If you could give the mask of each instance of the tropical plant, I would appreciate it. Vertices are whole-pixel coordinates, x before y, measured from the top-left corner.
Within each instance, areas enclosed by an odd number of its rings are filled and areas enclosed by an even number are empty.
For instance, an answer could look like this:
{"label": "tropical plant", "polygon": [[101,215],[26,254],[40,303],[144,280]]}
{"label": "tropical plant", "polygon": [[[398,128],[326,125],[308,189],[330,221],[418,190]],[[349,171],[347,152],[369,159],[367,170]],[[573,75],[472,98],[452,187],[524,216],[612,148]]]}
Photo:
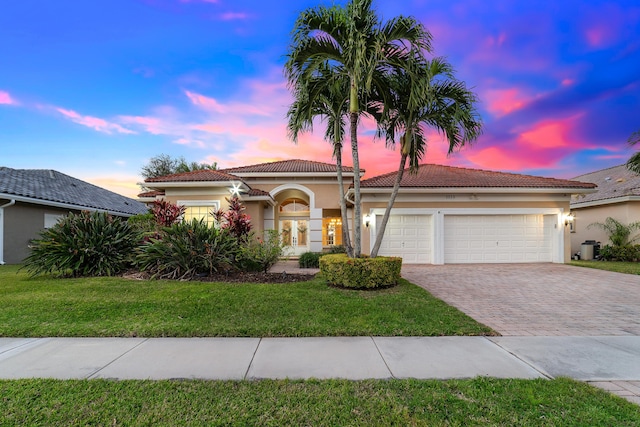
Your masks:
{"label": "tropical plant", "polygon": [[594,227],[602,229],[607,235],[613,247],[618,247],[625,246],[634,243],[640,236],[635,236],[632,238],[631,236],[634,231],[640,230],[640,220],[629,224],[624,224],[611,217],[607,217],[603,223],[599,222],[595,222],[588,225],[588,229]]}
{"label": "tropical plant", "polygon": [[468,89],[464,83],[455,79],[452,66],[443,58],[435,58],[428,61],[412,60],[409,70],[396,69],[388,75],[388,79],[391,92],[391,101],[388,106],[389,114],[378,118],[378,133],[386,137],[387,146],[392,147],[399,144],[400,162],[393,189],[381,222],[377,226],[377,236],[371,252],[371,257],[377,256],[391,211],[396,199],[407,163],[409,160],[409,173],[417,172],[420,161],[424,155],[427,147],[426,128],[433,128],[443,135],[448,144],[448,155],[474,140],[481,134],[481,119],[476,109],[477,97]]}
{"label": "tropical plant", "polygon": [[216,170],[218,166],[216,162],[210,164],[194,162],[187,162],[184,157],[174,158],[166,154],[161,154],[151,158],[148,163],[141,168],[141,174],[144,179],[154,178],[178,173],[189,172],[199,170]]}
{"label": "tropical plant", "polygon": [[[640,151],[632,155],[630,159],[626,162],[627,169],[640,175]],[[640,143],[640,129],[631,135],[628,140],[629,145],[634,146]]]}
{"label": "tropical plant", "polygon": [[30,245],[31,252],[24,262],[24,267],[33,275],[51,273],[64,275],[69,274],[75,277],[88,276],[108,276],[118,274],[130,266],[134,249],[138,243],[140,238],[138,233],[134,232],[127,222],[118,217],[114,217],[104,212],[92,212],[84,211],[77,214],[72,213],[63,217],[52,227],[40,233],[40,238],[32,241]]}
{"label": "tropical plant", "polygon": [[168,227],[181,220],[186,212],[186,207],[172,203],[163,199],[164,200],[154,200],[151,210],[157,224],[162,227]]}
{"label": "tropical plant", "polygon": [[230,199],[226,198],[229,205],[229,209],[226,212],[221,209],[211,212],[215,219],[222,229],[227,229],[239,242],[246,240],[252,228],[251,219],[249,215],[244,212],[246,208],[236,195]]}
{"label": "tropical plant", "polygon": [[319,268],[319,260],[323,254],[316,252],[305,252],[300,255],[298,260],[298,264],[300,268]]}
{"label": "tropical plant", "polygon": [[[349,81],[349,111],[350,135],[354,174],[354,229],[353,256],[359,257],[361,253],[361,226],[362,222],[357,127],[364,107],[370,100],[379,101],[384,107],[386,99],[379,100],[372,97],[375,87],[377,94],[384,97],[387,92],[384,80],[385,73],[394,68],[403,69],[409,58],[420,57],[431,48],[431,35],[415,18],[400,16],[383,23],[372,8],[372,0],[352,0],[344,7],[334,5],[330,7],[320,6],[301,12],[294,25],[291,45],[285,66],[285,74],[294,96],[299,93],[298,88],[327,69],[336,79]],[[326,79],[327,84],[333,84],[333,79]],[[310,104],[314,104],[315,100],[309,99]]]}
{"label": "tropical plant", "polygon": [[240,251],[237,259],[240,267],[243,271],[262,271],[266,273],[278,260],[282,256],[284,249],[283,243],[277,230],[266,230],[263,239],[252,234],[249,235],[244,243],[240,247]]}
{"label": "tropical plant", "polygon": [[148,242],[141,246],[136,257],[136,264],[141,270],[149,273],[155,278],[178,279],[188,279],[201,275],[212,274],[219,271],[227,271],[233,268],[238,250],[238,241],[228,230],[211,227],[202,219],[195,218],[190,221],[181,221],[163,229],[160,239],[153,238]]}
{"label": "tropical plant", "polygon": [[300,132],[313,131],[313,121],[316,116],[327,121],[325,139],[333,144],[333,156],[336,160],[339,197],[342,221],[342,243],[345,247],[348,254],[353,254],[350,238],[342,162],[342,151],[345,135],[345,120],[349,112],[349,80],[333,74],[329,67],[324,66],[319,68],[317,75],[310,78],[299,80],[293,89],[295,91],[294,100],[287,113],[288,121],[288,132],[291,139],[297,144]]}

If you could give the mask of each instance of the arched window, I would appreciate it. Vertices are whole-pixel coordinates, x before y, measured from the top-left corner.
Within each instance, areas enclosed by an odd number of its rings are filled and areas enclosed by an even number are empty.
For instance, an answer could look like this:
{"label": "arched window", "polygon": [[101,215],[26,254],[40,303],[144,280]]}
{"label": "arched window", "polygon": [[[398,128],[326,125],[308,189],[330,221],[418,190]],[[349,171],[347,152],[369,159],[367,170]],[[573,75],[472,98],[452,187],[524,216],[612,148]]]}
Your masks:
{"label": "arched window", "polygon": [[301,199],[297,198],[290,198],[283,201],[279,208],[280,212],[287,213],[309,213],[309,207],[308,203]]}

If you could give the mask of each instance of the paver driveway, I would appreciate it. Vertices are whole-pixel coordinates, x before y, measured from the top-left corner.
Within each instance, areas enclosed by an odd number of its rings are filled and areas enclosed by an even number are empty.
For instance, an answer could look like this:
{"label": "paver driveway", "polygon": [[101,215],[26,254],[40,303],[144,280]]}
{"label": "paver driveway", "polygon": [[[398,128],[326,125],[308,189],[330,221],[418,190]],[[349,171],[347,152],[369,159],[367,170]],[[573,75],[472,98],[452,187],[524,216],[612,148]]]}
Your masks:
{"label": "paver driveway", "polygon": [[469,264],[440,266],[404,265],[401,274],[408,280],[426,289],[435,296],[458,308],[473,318],[504,335],[524,336],[528,335],[549,336],[640,335],[640,276],[624,274],[558,264]]}

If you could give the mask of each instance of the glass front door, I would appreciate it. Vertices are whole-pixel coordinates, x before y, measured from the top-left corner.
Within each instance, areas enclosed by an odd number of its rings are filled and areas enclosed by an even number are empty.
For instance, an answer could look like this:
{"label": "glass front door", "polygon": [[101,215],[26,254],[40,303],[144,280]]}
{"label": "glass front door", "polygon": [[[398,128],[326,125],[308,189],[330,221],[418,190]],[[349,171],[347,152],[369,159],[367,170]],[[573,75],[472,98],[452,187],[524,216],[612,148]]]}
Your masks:
{"label": "glass front door", "polygon": [[305,252],[309,251],[309,234],[308,225],[309,221],[305,219],[288,219],[280,221],[280,229],[284,245],[286,245],[285,252],[286,255],[300,255]]}

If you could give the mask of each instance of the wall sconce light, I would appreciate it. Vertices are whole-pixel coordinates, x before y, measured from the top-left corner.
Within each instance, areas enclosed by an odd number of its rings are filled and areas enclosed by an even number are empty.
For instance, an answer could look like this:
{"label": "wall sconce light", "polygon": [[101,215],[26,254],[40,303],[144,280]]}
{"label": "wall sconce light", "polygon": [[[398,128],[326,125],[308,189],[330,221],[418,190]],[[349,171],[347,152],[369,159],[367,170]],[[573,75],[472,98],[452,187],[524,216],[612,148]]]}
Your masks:
{"label": "wall sconce light", "polygon": [[366,228],[370,228],[369,227],[371,223],[371,215],[369,214],[365,214],[363,217],[363,221]]}
{"label": "wall sconce light", "polygon": [[565,215],[565,226],[567,226],[572,223],[575,219],[575,214],[572,212],[571,212]]}
{"label": "wall sconce light", "polygon": [[230,193],[231,193],[232,197],[238,197],[240,193],[240,188],[241,184],[239,183],[234,183],[236,182],[232,183],[232,188],[229,189]]}

